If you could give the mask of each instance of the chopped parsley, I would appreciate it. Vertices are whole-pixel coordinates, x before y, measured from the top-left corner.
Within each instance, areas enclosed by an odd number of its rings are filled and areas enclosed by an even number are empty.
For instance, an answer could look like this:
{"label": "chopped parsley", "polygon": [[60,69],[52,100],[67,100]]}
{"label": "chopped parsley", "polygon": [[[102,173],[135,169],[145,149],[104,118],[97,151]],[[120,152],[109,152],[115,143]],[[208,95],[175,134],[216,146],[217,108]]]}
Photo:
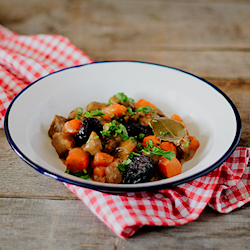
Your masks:
{"label": "chopped parsley", "polygon": [[123,161],[122,164],[127,165],[132,162],[132,160],[128,158],[128,159]]}
{"label": "chopped parsley", "polygon": [[127,107],[127,116],[129,114],[133,115],[133,113],[134,113],[132,108],[131,107]]}
{"label": "chopped parsley", "polygon": [[80,178],[87,179],[91,179],[92,180],[88,173],[86,169],[85,169],[81,172],[77,172],[75,173],[68,169],[64,172],[72,175],[73,175]]}
{"label": "chopped parsley", "polygon": [[175,157],[175,153],[171,151],[167,151],[161,150],[161,149],[158,145],[157,147],[152,145],[153,144],[149,142],[149,145],[141,150],[141,152],[146,154],[149,155],[159,155],[164,157],[169,160],[171,160]]}
{"label": "chopped parsley", "polygon": [[92,118],[94,116],[103,116],[104,114],[104,113],[97,109],[96,110],[92,110],[91,112],[86,111],[85,113],[85,117],[90,118]]}
{"label": "chopped parsley", "polygon": [[137,137],[136,136],[134,137],[130,137],[130,139],[132,142],[136,142],[137,141]]}
{"label": "chopped parsley", "polygon": [[122,163],[117,166],[117,167],[119,170],[124,172],[125,170],[126,172],[126,166],[133,161],[129,158],[125,160],[122,162]]}
{"label": "chopped parsley", "polygon": [[160,131],[160,135],[164,135],[163,136],[167,134],[169,132],[167,131]]}
{"label": "chopped parsley", "polygon": [[[87,141],[86,143],[89,143],[94,137],[92,135]],[[95,138],[99,138],[98,134],[97,136],[96,134]]]}
{"label": "chopped parsley", "polygon": [[123,172],[126,171],[126,166],[123,164],[119,164],[117,167],[119,170]]}
{"label": "chopped parsley", "polygon": [[145,136],[145,134],[141,133],[139,135],[139,139],[141,139],[142,140]]}
{"label": "chopped parsley", "polygon": [[128,133],[126,127],[122,124],[118,124],[117,126],[116,122],[117,124],[116,120],[113,120],[112,122],[104,124],[107,125],[109,128],[106,130],[101,131],[101,134],[104,136],[110,136],[113,131],[114,133],[115,138],[118,134],[121,136],[122,140],[128,140],[129,138]]}
{"label": "chopped parsley", "polygon": [[123,172],[126,171],[127,165],[128,165],[133,161],[131,160],[133,157],[133,155],[140,155],[140,154],[133,152],[131,152],[126,160],[125,160],[120,164],[117,166],[118,169]]}
{"label": "chopped parsley", "polygon": [[183,148],[187,147],[189,145],[189,141],[185,141],[187,142],[183,145]]}
{"label": "chopped parsley", "polygon": [[83,113],[83,108],[79,107],[77,110],[77,115],[76,113],[75,119],[77,119],[81,120],[84,118],[81,116]]}
{"label": "chopped parsley", "polygon": [[142,144],[143,143],[139,142],[137,144],[138,149],[141,150],[142,148]]}
{"label": "chopped parsley", "polygon": [[156,114],[155,110],[149,106],[148,105],[145,107],[140,107],[135,110],[137,112],[143,111],[142,112],[147,114],[151,112],[155,114]]}
{"label": "chopped parsley", "polygon": [[131,98],[129,98],[122,92],[120,93],[119,93],[113,96],[115,97],[121,101],[122,102],[127,102],[125,101],[133,102],[135,101]]}
{"label": "chopped parsley", "polygon": [[123,124],[119,124],[117,127],[117,129],[115,131],[115,138],[117,135],[118,134],[121,136],[122,140],[127,140],[129,138],[128,133],[126,128]]}
{"label": "chopped parsley", "polygon": [[153,141],[150,139],[146,142],[147,146],[147,147],[152,148],[153,146]]}

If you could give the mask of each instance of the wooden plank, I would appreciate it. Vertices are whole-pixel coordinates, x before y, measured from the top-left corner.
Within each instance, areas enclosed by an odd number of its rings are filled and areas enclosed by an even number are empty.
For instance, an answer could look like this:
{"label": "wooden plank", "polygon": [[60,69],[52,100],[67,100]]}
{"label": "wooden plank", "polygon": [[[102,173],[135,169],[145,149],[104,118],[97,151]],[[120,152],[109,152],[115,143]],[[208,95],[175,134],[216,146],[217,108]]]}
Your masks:
{"label": "wooden plank", "polygon": [[[223,2],[180,1],[176,3],[175,1],[116,1],[112,0],[98,1],[75,1],[70,3],[66,0],[60,1],[32,1],[26,0],[21,3],[17,0],[13,0],[2,3],[1,14],[1,22],[11,28],[23,34],[50,33],[55,33],[64,35],[70,38],[76,45],[82,49],[87,48],[93,50],[103,50],[137,46],[141,46],[153,48],[172,46],[177,47],[200,47],[213,46],[225,48],[249,48],[249,40],[250,34],[248,26],[245,24],[249,22],[250,7],[249,2],[229,1]],[[23,12],[21,8],[12,8],[13,4],[20,5],[25,5],[26,1],[27,5]]]}
{"label": "wooden plank", "polygon": [[[23,34],[50,33],[55,33],[64,35],[70,38],[76,45],[82,49],[87,48],[92,50],[123,49],[135,47],[135,51],[142,46],[144,49],[157,50],[157,48],[168,48],[168,46],[173,46],[173,48],[215,47],[228,48],[249,48],[249,42],[250,34],[249,27],[245,24],[249,23],[250,15],[250,6],[249,2],[236,1],[218,1],[214,2],[202,1],[123,1],[108,0],[100,1],[95,0],[89,1],[74,1],[70,3],[66,0],[58,1],[54,0],[38,1],[23,0],[21,4],[19,0],[1,1],[1,23]],[[21,8],[12,8],[13,4]],[[22,10],[23,5],[27,6]]]}
{"label": "wooden plank", "polygon": [[242,134],[241,139],[239,143],[240,146],[250,147],[250,118],[249,114],[250,106],[250,79],[246,80],[242,79],[223,79],[225,80],[217,79],[207,79],[208,81],[212,83],[223,91],[232,101],[235,105],[240,114],[242,125]]}
{"label": "wooden plank", "polygon": [[[89,1],[75,1],[69,2],[65,0],[58,1],[54,0],[38,1],[23,0],[21,4],[18,0],[1,1],[0,20],[3,25],[21,34],[35,34],[39,33],[60,34],[69,38],[73,43],[96,61],[105,60],[138,60],[167,65],[185,70],[203,77],[250,78],[250,72],[249,68],[250,62],[250,47],[249,43],[250,37],[250,30],[247,24],[250,23],[250,4],[246,1],[148,1],[117,1],[111,0],[99,1],[95,0]],[[13,9],[13,5],[21,7]],[[22,8],[23,4],[27,8]]]}
{"label": "wooden plank", "polygon": [[5,246],[5,249],[73,249],[113,249],[112,245],[117,241],[116,236],[96,217],[92,214],[88,208],[84,206],[82,202],[78,200],[61,200],[39,199],[35,199],[1,198],[0,203],[3,208],[0,211],[1,224],[0,231],[0,238],[1,246]]}
{"label": "wooden plank", "polygon": [[37,171],[32,168],[22,161],[14,152],[9,145],[5,136],[3,129],[0,129],[0,170],[1,174],[0,191],[0,197],[37,197],[59,199],[77,199],[64,185],[64,184],[60,182],[48,177],[41,174]]}
{"label": "wooden plank", "polygon": [[132,250],[139,249],[183,249],[183,245],[187,249],[234,249],[247,249],[250,240],[249,236],[250,222],[249,214],[250,206],[248,205],[227,215],[222,215],[207,207],[200,217],[196,221],[182,226],[174,227],[144,227],[140,230],[132,237],[126,240],[122,240],[119,238],[90,212],[80,201],[68,200],[30,199],[25,199],[1,198],[0,203],[3,208],[0,211],[1,224],[0,231],[0,241],[4,249],[85,249],[128,249]]}
{"label": "wooden plank", "polygon": [[[249,66],[250,62],[250,47],[249,43],[250,37],[250,30],[247,24],[250,20],[250,3],[245,1],[222,1],[218,2],[196,1],[117,1],[111,0],[99,1],[95,0],[89,1],[74,1],[70,3],[66,0],[58,1],[33,1],[25,0],[21,2],[16,0],[1,1],[0,20],[3,25],[21,34],[35,34],[39,33],[58,34],[66,36],[76,45],[96,61],[105,60],[139,60],[167,65],[185,70],[203,77],[250,78]],[[21,8],[11,8],[15,5]],[[28,6],[23,10],[22,5]]]}
{"label": "wooden plank", "polygon": [[89,55],[95,61],[122,60],[136,60],[164,65],[180,69],[204,78],[210,77],[211,78],[245,78],[250,79],[250,72],[249,68],[250,62],[250,52],[230,51],[218,52],[220,51],[201,51],[199,52],[189,51],[125,51],[127,50],[122,51],[109,50],[111,51],[106,51],[90,52]]}

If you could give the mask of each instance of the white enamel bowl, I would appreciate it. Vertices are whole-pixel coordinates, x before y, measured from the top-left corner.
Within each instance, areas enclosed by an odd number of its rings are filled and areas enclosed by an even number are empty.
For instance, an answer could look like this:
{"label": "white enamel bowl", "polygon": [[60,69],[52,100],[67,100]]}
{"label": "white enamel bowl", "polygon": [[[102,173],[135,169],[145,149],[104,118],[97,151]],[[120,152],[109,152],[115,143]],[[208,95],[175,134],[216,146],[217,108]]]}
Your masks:
{"label": "white enamel bowl", "polygon": [[[13,100],[8,109],[5,118],[5,133],[12,148],[23,161],[40,172],[57,180],[97,190],[108,192],[120,192],[150,190],[160,189],[173,186],[190,181],[211,171],[223,163],[230,155],[238,144],[241,134],[241,121],[237,109],[228,97],[221,91],[210,83],[189,73],[170,67],[140,62],[117,61],[93,63],[69,68],[53,73],[34,82],[25,89]],[[72,110],[80,106],[85,108],[90,101],[108,102],[109,97],[119,92],[123,92],[135,100],[142,98],[146,99],[153,103],[168,116],[176,113],[184,120],[190,134],[195,136],[200,141],[200,146],[193,159],[183,165],[183,170],[181,174],[174,177],[158,181],[139,184],[117,184],[101,183],[83,179],[64,173],[66,168],[58,157],[48,136],[48,130],[55,114],[67,117]]]}

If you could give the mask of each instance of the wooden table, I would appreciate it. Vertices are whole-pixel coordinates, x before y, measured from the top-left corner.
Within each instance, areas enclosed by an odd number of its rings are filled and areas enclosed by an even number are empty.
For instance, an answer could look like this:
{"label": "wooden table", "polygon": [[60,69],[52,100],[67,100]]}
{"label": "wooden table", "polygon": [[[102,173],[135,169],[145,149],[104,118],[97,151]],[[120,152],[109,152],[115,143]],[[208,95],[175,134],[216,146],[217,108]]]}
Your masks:
{"label": "wooden table", "polygon": [[[240,146],[250,147],[250,0],[244,0],[196,0],[157,1],[139,0],[91,0],[87,1],[73,0],[0,0],[0,23],[5,26],[21,34],[34,34],[41,33],[65,35],[78,47],[84,51],[95,61],[106,60],[137,60],[158,63],[183,69],[208,80],[225,92],[235,104],[242,118],[242,135]],[[88,208],[61,183],[37,172],[20,160],[10,147],[5,137],[4,131],[0,129],[0,249],[108,249],[229,249],[250,249],[250,203],[226,215],[218,213],[207,207],[199,218],[193,222],[179,227],[144,227],[132,237],[124,241],[118,237],[91,213]]]}

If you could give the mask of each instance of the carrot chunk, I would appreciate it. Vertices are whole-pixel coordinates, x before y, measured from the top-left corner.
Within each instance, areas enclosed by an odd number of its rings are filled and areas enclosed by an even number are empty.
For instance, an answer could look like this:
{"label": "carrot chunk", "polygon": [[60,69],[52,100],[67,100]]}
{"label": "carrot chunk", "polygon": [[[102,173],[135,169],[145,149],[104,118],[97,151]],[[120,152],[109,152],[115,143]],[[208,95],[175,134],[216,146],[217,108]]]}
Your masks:
{"label": "carrot chunk", "polygon": [[196,151],[198,149],[199,145],[199,141],[193,136],[188,136],[189,142],[190,151],[191,150],[195,150]]}
{"label": "carrot chunk", "polygon": [[82,121],[78,119],[73,119],[68,121],[64,124],[63,131],[71,134],[75,134],[78,133],[80,126]]}
{"label": "carrot chunk", "polygon": [[100,166],[96,166],[98,167],[94,167],[93,170],[93,174],[98,176],[103,177],[105,176],[105,173],[106,167]]}
{"label": "carrot chunk", "polygon": [[170,142],[166,141],[163,142],[159,145],[162,150],[167,151],[171,151],[175,153],[176,156],[177,154],[177,150],[174,144]]}
{"label": "carrot chunk", "polygon": [[175,114],[171,116],[171,120],[172,119],[176,121],[181,122],[186,129],[186,125],[185,124],[179,115]]}
{"label": "carrot chunk", "polygon": [[67,169],[71,170],[73,172],[80,172],[87,168],[89,163],[89,154],[81,148],[80,148],[77,147],[70,150],[66,159],[66,161],[65,163],[67,167]]}
{"label": "carrot chunk", "polygon": [[103,152],[98,152],[94,157],[91,163],[92,168],[93,167],[100,166],[106,167],[111,164],[114,160],[114,157],[113,156]]}
{"label": "carrot chunk", "polygon": [[126,113],[127,109],[124,105],[116,104],[112,104],[108,106],[103,109],[102,111],[104,114],[103,118],[110,120],[114,117],[120,117],[124,114]]}
{"label": "carrot chunk", "polygon": [[181,173],[182,167],[182,166],[179,160],[175,157],[171,160],[166,159],[165,157],[161,156],[159,160],[158,165],[159,171],[165,175],[167,178],[172,177]]}
{"label": "carrot chunk", "polygon": [[138,100],[134,106],[134,108],[135,110],[140,107],[144,107],[148,106],[155,110],[156,112],[157,108],[153,103],[152,103],[144,99],[139,99],[141,100]]}
{"label": "carrot chunk", "polygon": [[152,143],[152,146],[159,146],[161,142],[160,138],[156,137],[158,136],[153,135],[149,135],[149,136],[144,137],[142,141],[142,147],[146,147]]}

